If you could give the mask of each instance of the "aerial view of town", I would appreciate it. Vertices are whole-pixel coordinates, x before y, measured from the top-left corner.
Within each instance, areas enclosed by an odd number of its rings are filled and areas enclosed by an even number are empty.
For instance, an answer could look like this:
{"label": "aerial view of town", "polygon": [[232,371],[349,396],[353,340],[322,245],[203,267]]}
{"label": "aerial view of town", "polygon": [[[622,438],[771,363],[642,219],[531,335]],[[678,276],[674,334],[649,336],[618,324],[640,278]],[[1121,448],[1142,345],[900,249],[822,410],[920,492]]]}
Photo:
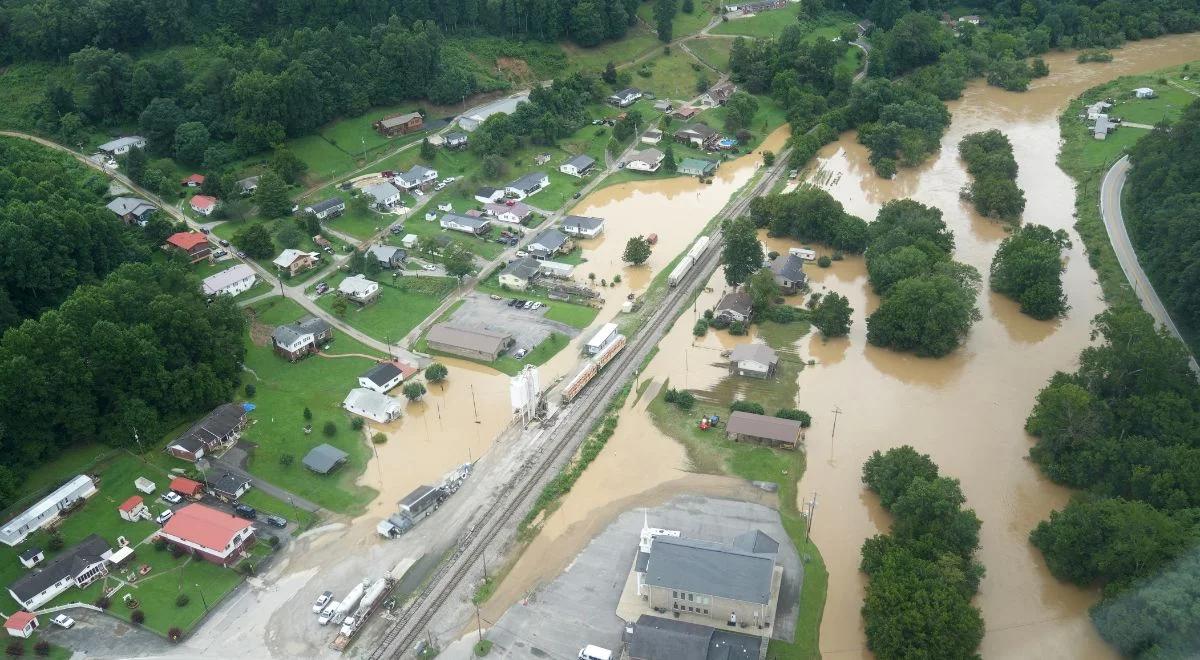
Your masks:
{"label": "aerial view of town", "polygon": [[333,2],[187,0],[0,0],[0,616],[5,657],[539,660],[1091,659],[1180,660],[1200,657],[1200,277],[1200,0],[939,0],[392,0]]}

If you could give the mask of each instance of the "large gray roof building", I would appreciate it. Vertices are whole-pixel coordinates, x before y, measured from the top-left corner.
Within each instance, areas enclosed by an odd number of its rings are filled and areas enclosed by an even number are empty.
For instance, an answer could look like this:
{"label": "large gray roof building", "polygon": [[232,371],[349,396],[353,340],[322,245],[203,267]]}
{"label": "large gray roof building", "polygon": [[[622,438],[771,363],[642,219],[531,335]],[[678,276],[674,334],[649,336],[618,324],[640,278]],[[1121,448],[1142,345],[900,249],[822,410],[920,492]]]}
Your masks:
{"label": "large gray roof building", "polygon": [[710,595],[715,597],[765,605],[770,601],[772,580],[775,564],[774,553],[754,553],[732,546],[700,540],[661,536],[654,539],[645,577],[648,586]]}
{"label": "large gray roof building", "polygon": [[718,629],[696,623],[641,614],[634,625],[628,648],[629,657],[633,660],[758,660],[762,642],[761,638]]}

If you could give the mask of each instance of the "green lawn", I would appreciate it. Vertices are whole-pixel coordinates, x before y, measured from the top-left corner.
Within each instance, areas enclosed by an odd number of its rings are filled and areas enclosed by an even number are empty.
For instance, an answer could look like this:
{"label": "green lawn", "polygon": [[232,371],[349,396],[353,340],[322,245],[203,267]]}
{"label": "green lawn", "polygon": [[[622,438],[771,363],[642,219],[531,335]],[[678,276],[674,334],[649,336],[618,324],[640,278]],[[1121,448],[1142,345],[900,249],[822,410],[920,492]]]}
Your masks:
{"label": "green lawn", "polygon": [[721,71],[728,72],[729,68],[729,58],[732,46],[733,40],[725,38],[697,38],[687,42],[687,46],[698,57],[710,66]]}
{"label": "green lawn", "polygon": [[296,522],[298,526],[294,533],[299,534],[311,527],[318,519],[317,514],[305,510],[257,489],[253,488],[240,497],[239,501],[254,508],[260,515],[271,514],[280,516],[290,521]]}
{"label": "green lawn", "polygon": [[[236,233],[243,228],[258,224],[265,224],[273,237],[284,223],[293,222],[292,218],[284,218],[272,220],[266,220],[260,218],[241,221],[228,221],[217,225],[212,229],[212,233],[220,238],[231,241]],[[254,260],[263,268],[273,273],[277,270],[272,261],[284,248],[277,240],[273,240],[275,250],[269,257]],[[312,241],[312,237],[301,231],[303,238],[295,248],[306,251],[320,252],[324,257],[328,256]],[[346,243],[335,237],[327,236],[337,253],[343,253],[346,248]],[[311,275],[310,271],[306,273],[301,273],[296,276],[302,279]],[[232,266],[233,262],[226,262],[225,267]],[[235,242],[232,248],[236,250],[237,246]]]}
{"label": "green lawn", "polygon": [[715,75],[679,48],[674,48],[670,54],[660,54],[632,68],[634,80],[633,84],[644,91],[652,93],[661,99],[689,100],[696,95],[698,77],[703,76],[711,81]]}
{"label": "green lawn", "polygon": [[842,56],[840,57],[836,66],[836,70],[840,72],[843,71],[850,74],[856,74],[861,68],[862,64],[863,52],[856,47],[851,46],[844,51]]}
{"label": "green lawn", "polygon": [[[714,5],[721,4],[713,0],[703,0],[694,3],[694,12],[686,13],[681,10],[677,12],[672,22],[672,38],[677,39],[700,32],[710,21],[714,15]],[[647,24],[652,25],[656,24],[654,16],[654,2],[640,4],[637,10],[638,17]]]}
{"label": "green lawn", "polygon": [[781,9],[768,11],[746,18],[739,18],[722,22],[710,32],[714,34],[741,35],[758,38],[777,37],[786,27],[797,23],[800,9],[800,4],[790,4]]}
{"label": "green lawn", "polygon": [[580,71],[601,72],[609,61],[618,66],[635,59],[639,56],[654,50],[662,46],[652,31],[640,24],[631,26],[624,38],[591,48],[584,48],[565,42],[560,46],[566,56],[567,65],[566,70],[556,75],[566,75]]}
{"label": "green lawn", "polygon": [[1153,125],[1165,120],[1171,122],[1177,120],[1185,107],[1195,101],[1197,97],[1175,87],[1157,83],[1158,76],[1140,76],[1147,86],[1155,89],[1157,96],[1152,99],[1137,99],[1129,96],[1129,91],[1117,86],[1112,89],[1117,102],[1109,114],[1128,122]]}
{"label": "green lawn", "polygon": [[373,128],[373,122],[391,115],[420,110],[415,104],[410,103],[405,105],[374,109],[356,117],[340,119],[324,127],[319,131],[319,135],[332,145],[356,157],[362,157],[371,150],[389,145],[398,146],[415,141],[424,137],[425,132],[400,136],[396,138],[387,138]]}
{"label": "green lawn", "polygon": [[[340,405],[348,391],[357,386],[357,378],[374,363],[374,359],[357,356],[378,354],[350,338],[336,332],[329,353],[349,357],[331,358],[311,356],[292,364],[275,354],[269,344],[258,345],[247,336],[246,372],[242,380],[256,385],[254,423],[245,432],[244,439],[257,445],[248,463],[248,469],[256,476],[313,501],[330,510],[345,513],[358,513],[377,493],[372,489],[356,485],[355,481],[365,468],[371,451],[361,433],[351,429],[351,416],[341,410]],[[291,300],[275,297],[254,305],[257,317],[253,322],[263,324],[267,332],[276,325],[291,322],[305,315],[302,308]],[[350,454],[347,463],[331,475],[316,475],[303,467],[301,460],[310,449],[327,442]],[[337,432],[331,437],[323,434],[325,422],[333,422]],[[302,413],[306,406],[312,413],[312,421],[307,423]],[[291,465],[280,461],[281,456],[292,456]],[[306,435],[304,428],[310,422],[314,432]]]}
{"label": "green lawn", "polygon": [[[457,282],[453,277],[393,277],[392,273],[382,272],[373,278],[380,283],[381,294],[375,302],[360,308],[357,304],[351,303],[343,319],[352,326],[374,338],[386,341],[396,341],[405,336],[436,309],[447,295],[455,289]],[[347,272],[339,272],[325,280],[330,288],[330,292],[320,297],[317,302],[322,308],[332,312],[338,284],[347,276]]]}
{"label": "green lawn", "polygon": [[[786,122],[786,111],[779,103],[767,95],[754,95],[758,102],[759,107],[748,129],[753,137],[748,144],[739,145],[737,151],[743,153],[756,149],[767,135]],[[701,113],[700,118],[707,124],[717,130],[728,133],[725,128],[725,118],[727,111],[726,106],[718,106]]]}
{"label": "green lawn", "polygon": [[317,181],[329,179],[346,173],[354,169],[355,165],[354,158],[318,135],[311,135],[289,140],[286,145],[309,167],[306,175],[309,180]]}

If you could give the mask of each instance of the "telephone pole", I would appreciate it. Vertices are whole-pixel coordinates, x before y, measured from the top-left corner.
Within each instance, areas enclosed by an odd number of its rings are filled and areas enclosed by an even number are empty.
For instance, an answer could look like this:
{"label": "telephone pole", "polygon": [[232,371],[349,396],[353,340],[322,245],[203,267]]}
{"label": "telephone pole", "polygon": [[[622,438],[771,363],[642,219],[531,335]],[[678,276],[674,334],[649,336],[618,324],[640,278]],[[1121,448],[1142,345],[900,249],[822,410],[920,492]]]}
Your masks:
{"label": "telephone pole", "polygon": [[831,431],[830,458],[830,462],[832,463],[834,459],[834,453],[836,432],[836,428],[839,415],[842,414],[840,407],[835,405],[835,407],[832,411],[834,415],[834,419]]}
{"label": "telephone pole", "polygon": [[813,519],[815,515],[815,510],[817,506],[817,492],[813,491],[812,499],[807,503],[807,508],[805,538],[805,542],[808,542],[813,523]]}

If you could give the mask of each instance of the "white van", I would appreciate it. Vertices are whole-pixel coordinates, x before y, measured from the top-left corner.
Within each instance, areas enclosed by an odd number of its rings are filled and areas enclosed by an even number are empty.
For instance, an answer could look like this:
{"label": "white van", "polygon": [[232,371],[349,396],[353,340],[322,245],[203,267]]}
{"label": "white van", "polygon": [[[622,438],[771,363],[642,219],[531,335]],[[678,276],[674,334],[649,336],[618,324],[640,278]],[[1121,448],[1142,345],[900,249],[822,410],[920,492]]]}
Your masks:
{"label": "white van", "polygon": [[612,652],[606,649],[590,644],[579,651],[578,660],[611,660],[612,656]]}

